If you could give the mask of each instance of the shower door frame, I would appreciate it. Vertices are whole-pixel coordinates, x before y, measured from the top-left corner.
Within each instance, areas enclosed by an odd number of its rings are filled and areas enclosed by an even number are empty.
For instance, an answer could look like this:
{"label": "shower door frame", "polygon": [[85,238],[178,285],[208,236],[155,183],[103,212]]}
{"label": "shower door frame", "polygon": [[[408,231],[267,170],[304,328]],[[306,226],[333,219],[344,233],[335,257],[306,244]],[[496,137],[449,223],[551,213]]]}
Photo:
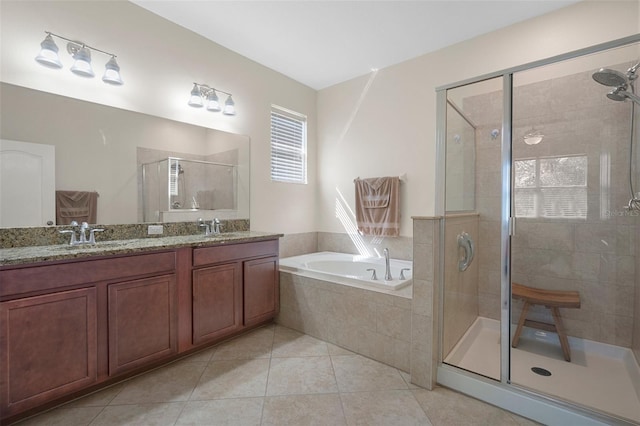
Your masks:
{"label": "shower door frame", "polygon": [[443,363],[442,351],[444,322],[444,244],[440,245],[439,267],[440,273],[437,280],[439,298],[438,303],[438,350],[437,383],[545,424],[557,425],[578,423],[584,425],[626,424],[632,423],[566,402],[559,401],[510,382],[511,290],[511,239],[514,229],[514,218],[511,214],[512,190],[512,131],[513,75],[519,72],[640,42],[640,34],[623,38],[566,53],[436,88],[437,107],[436,112],[436,215],[443,218],[440,222],[440,234],[444,236],[445,225],[446,121],[447,90],[496,78],[502,78],[503,96],[502,136],[501,145],[501,199],[500,274],[501,280],[500,337],[500,381],[495,381],[480,375]]}

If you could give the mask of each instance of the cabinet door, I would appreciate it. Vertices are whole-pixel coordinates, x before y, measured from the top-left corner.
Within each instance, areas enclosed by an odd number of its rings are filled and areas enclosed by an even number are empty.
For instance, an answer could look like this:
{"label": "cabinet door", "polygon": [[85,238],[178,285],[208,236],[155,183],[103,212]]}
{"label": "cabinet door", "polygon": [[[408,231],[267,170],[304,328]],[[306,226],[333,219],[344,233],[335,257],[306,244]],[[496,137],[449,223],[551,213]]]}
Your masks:
{"label": "cabinet door", "polygon": [[262,322],[274,317],[277,313],[279,309],[279,282],[278,257],[268,257],[244,262],[244,324],[248,326]]}
{"label": "cabinet door", "polygon": [[124,372],[171,355],[177,353],[177,339],[176,282],[174,274],[108,285],[109,374],[114,375]]}
{"label": "cabinet door", "polygon": [[97,335],[96,292],[94,288],[87,288],[16,300],[0,303],[0,382],[1,386],[0,407],[3,417],[7,417],[95,383],[97,379]]}
{"label": "cabinet door", "polygon": [[240,263],[236,262],[197,270],[193,270],[193,343],[198,344],[212,340],[235,331],[242,327],[242,272]]}

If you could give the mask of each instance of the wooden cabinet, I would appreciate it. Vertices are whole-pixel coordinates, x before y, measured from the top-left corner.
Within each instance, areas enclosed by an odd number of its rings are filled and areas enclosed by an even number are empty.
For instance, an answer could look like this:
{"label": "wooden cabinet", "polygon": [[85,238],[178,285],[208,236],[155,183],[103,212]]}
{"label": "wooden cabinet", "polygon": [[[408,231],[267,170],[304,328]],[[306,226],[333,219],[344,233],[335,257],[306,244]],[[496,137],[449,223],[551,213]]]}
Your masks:
{"label": "wooden cabinet", "polygon": [[0,407],[3,417],[9,416],[37,406],[53,399],[94,384],[97,379],[97,329],[96,292],[94,288],[81,289],[19,299],[0,303],[0,380],[1,386]]}
{"label": "wooden cabinet", "polygon": [[245,326],[253,325],[275,317],[279,309],[279,280],[278,257],[267,257],[244,262],[244,322]]}
{"label": "wooden cabinet", "polygon": [[0,266],[0,408],[0,421],[14,421],[46,404],[63,401],[89,388],[95,389],[99,386],[176,358],[180,355],[270,320],[277,314],[279,305],[278,239],[200,247],[182,247],[171,250],[48,262],[31,265]]}
{"label": "wooden cabinet", "polygon": [[242,326],[242,271],[238,263],[231,263],[195,270],[193,272],[193,343],[198,345],[232,333],[238,331]]}
{"label": "wooden cabinet", "polygon": [[233,331],[263,323],[275,317],[279,308],[278,239],[259,242],[198,248],[194,249],[193,258],[194,269],[193,274],[193,344],[197,345],[228,334]]}
{"label": "wooden cabinet", "polygon": [[177,353],[177,337],[176,282],[174,274],[156,277],[108,285],[108,305],[109,375],[116,375]]}

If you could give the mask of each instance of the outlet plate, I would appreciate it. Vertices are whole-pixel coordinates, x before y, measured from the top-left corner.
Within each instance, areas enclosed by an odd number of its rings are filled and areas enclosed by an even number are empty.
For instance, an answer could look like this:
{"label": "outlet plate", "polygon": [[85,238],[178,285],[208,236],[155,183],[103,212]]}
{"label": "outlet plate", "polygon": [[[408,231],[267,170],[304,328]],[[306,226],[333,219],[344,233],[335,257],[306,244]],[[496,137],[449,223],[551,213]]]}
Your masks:
{"label": "outlet plate", "polygon": [[159,235],[163,234],[164,230],[163,229],[163,225],[148,225],[148,235]]}

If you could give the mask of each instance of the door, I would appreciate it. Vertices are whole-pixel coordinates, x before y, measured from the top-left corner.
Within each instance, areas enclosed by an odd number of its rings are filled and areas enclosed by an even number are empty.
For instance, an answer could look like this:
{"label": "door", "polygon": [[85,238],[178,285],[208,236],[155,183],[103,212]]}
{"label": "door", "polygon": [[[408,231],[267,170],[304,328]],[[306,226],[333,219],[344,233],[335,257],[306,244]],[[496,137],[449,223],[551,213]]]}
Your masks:
{"label": "door", "polygon": [[96,292],[94,287],[8,301],[0,303],[0,381],[2,388],[0,395],[0,411],[9,416],[40,405],[46,402],[84,388],[97,381],[97,323]]}
{"label": "door", "polygon": [[279,280],[278,257],[269,257],[244,262],[244,324],[247,326],[260,323],[271,318],[275,317],[279,309]]}
{"label": "door", "polygon": [[242,271],[240,262],[236,262],[200,269],[193,271],[193,343],[197,345],[220,337],[236,331],[242,327]]}
{"label": "door", "polygon": [[176,280],[175,275],[167,275],[108,285],[109,363],[109,375],[115,375],[145,365],[152,361],[158,360],[169,356],[177,352],[177,331]]}
{"label": "door", "polygon": [[496,380],[501,380],[501,347],[500,343],[501,323],[501,167],[503,106],[503,78],[499,77],[447,90],[446,95],[445,185],[444,252],[443,322],[441,354],[443,362]]}
{"label": "door", "polygon": [[6,140],[0,140],[0,227],[40,226],[55,225],[55,146]]}

